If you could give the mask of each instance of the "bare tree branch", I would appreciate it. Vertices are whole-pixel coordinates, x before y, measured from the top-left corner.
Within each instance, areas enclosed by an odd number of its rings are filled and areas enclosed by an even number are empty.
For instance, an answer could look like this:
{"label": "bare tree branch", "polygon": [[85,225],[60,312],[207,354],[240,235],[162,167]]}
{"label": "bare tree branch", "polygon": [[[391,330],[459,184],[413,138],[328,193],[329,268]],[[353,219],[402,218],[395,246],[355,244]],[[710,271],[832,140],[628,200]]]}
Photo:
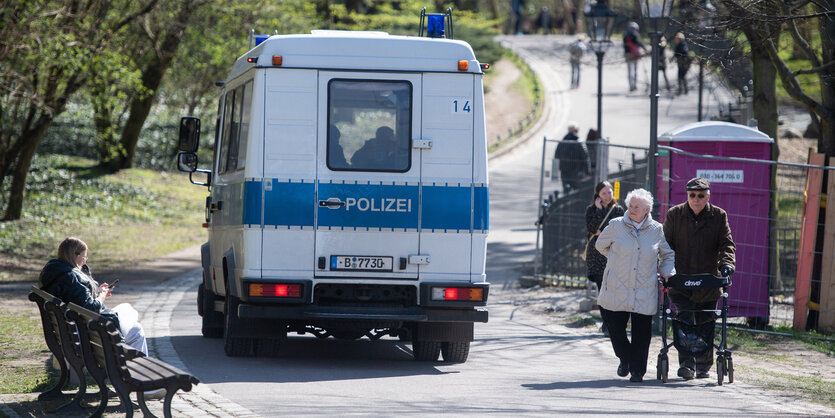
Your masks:
{"label": "bare tree branch", "polygon": [[805,93],[795,75],[779,55],[777,48],[773,39],[767,39],[764,45],[783,83],[783,87],[790,96],[804,104],[808,108],[821,117],[827,117],[829,112],[821,103],[819,103]]}

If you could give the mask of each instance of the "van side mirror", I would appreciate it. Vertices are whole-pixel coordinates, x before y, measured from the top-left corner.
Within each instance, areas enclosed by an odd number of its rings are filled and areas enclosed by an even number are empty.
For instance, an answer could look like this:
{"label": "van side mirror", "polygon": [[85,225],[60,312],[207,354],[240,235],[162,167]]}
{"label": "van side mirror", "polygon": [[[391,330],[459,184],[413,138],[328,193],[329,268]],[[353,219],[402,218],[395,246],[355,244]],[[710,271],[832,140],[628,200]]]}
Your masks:
{"label": "van side mirror", "polygon": [[178,154],[177,163],[177,167],[179,171],[192,173],[197,170],[198,160],[197,154],[190,152],[182,152]]}
{"label": "van side mirror", "polygon": [[185,153],[194,153],[198,150],[200,131],[200,120],[199,118],[187,116],[188,117],[182,117],[180,123],[179,135],[178,150]]}

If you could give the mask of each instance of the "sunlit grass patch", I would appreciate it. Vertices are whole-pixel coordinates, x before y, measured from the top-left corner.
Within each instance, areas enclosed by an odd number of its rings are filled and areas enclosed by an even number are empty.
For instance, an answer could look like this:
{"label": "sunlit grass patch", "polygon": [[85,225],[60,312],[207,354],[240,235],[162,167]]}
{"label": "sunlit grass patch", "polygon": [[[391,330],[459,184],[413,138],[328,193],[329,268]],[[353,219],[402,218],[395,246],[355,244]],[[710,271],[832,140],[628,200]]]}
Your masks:
{"label": "sunlit grass patch", "polygon": [[[45,366],[41,360],[49,353],[43,338],[40,319],[31,315],[9,311],[0,306],[0,371],[0,394],[21,393],[26,393],[34,391],[49,385],[54,378],[44,372]],[[8,300],[12,298],[20,298],[20,295],[0,294],[0,300]]]}
{"label": "sunlit grass patch", "polygon": [[191,184],[186,174],[138,169],[126,169],[114,174],[108,174],[97,167],[95,162],[82,158],[62,156],[37,156],[28,179],[23,219],[17,221],[0,223],[0,265],[11,266],[0,277],[3,281],[32,279],[43,264],[55,255],[58,243],[67,236],[77,236],[90,245],[90,266],[100,272],[138,261],[153,259],[204,240],[205,232],[201,227],[203,220],[206,188]]}

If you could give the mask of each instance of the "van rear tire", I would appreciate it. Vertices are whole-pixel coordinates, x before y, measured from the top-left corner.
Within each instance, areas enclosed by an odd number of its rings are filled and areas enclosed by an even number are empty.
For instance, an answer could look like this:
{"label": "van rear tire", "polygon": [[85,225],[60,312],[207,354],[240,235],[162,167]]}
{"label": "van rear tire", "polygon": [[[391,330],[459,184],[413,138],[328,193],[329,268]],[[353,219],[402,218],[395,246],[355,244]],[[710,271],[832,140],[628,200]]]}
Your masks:
{"label": "van rear tire", "polygon": [[275,357],[279,356],[280,349],[281,345],[281,339],[272,339],[264,338],[255,341],[255,351],[258,357]]}
{"label": "van rear tire", "polygon": [[413,340],[412,343],[413,356],[416,361],[437,361],[441,351],[442,342]]}
{"label": "van rear tire", "polygon": [[470,341],[458,341],[456,342],[444,342],[441,347],[441,353],[445,362],[456,363],[463,363],[467,361],[470,345]]}

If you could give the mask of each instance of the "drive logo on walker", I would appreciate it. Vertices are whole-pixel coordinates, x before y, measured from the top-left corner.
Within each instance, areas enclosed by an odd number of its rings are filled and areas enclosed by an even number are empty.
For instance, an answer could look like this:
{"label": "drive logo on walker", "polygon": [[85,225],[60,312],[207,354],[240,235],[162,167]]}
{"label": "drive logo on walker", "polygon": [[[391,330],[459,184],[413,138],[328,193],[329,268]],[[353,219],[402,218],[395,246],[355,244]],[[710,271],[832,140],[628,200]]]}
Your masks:
{"label": "drive logo on walker", "polygon": [[684,282],[684,286],[691,287],[697,287],[701,286],[702,281],[701,280],[695,281],[688,280]]}
{"label": "drive logo on walker", "polygon": [[364,184],[352,183],[327,183],[321,182],[318,188],[318,200],[327,200],[333,198],[346,203],[338,209],[332,209],[320,206],[317,211],[317,222],[318,228],[336,229],[389,230],[417,230],[418,226],[419,210],[418,206],[420,189],[417,183],[413,184],[369,183]]}

